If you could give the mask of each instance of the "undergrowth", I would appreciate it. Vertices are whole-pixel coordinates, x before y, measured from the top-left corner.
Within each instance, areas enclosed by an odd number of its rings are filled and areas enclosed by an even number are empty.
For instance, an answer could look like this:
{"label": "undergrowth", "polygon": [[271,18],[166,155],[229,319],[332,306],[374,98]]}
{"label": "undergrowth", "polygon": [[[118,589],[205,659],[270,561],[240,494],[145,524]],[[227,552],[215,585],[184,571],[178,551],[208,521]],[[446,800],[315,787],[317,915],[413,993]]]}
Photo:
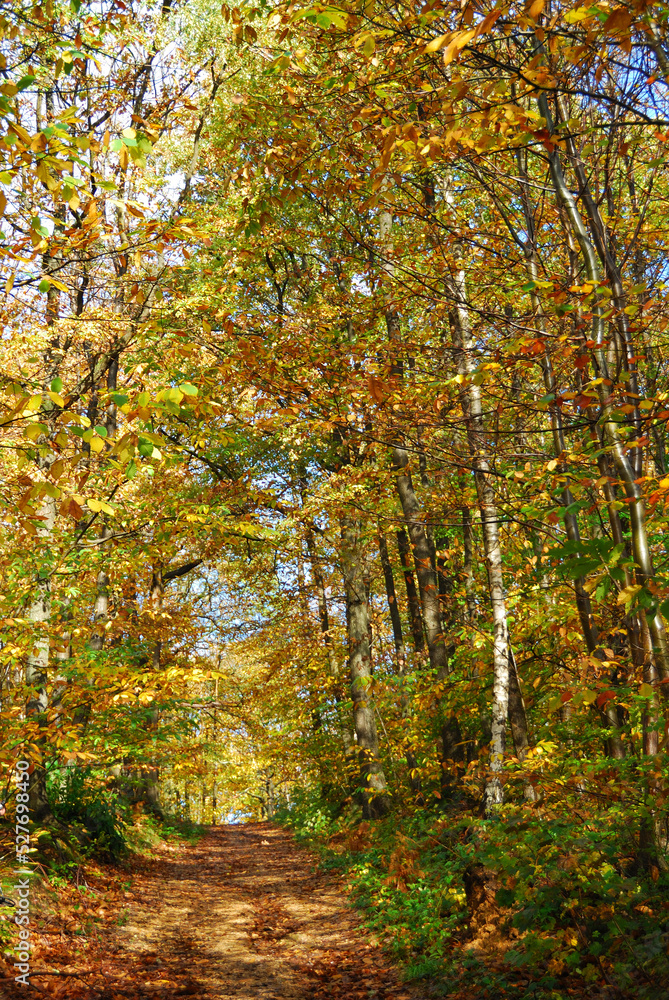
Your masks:
{"label": "undergrowth", "polygon": [[433,995],[446,997],[475,996],[480,1000],[502,997],[544,1000],[599,997],[659,1000],[669,995],[669,877],[652,866],[648,872],[635,869],[632,835],[613,810],[588,818],[560,815],[527,806],[507,805],[495,821],[486,821],[471,813],[421,810],[410,814],[396,812],[376,824],[362,823],[353,807],[341,811],[304,793],[280,813],[280,821],[292,828],[297,838],[319,848],[323,865],[348,874],[354,904],[363,910],[367,925],[380,938],[409,981],[424,980]]}

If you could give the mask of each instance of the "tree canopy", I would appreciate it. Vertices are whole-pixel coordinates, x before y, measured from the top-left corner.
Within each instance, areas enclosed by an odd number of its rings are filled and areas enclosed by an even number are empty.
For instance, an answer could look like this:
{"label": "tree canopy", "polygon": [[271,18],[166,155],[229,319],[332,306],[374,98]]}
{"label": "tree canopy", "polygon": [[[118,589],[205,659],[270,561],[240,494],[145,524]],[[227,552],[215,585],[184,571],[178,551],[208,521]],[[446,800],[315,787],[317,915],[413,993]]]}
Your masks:
{"label": "tree canopy", "polygon": [[[1,419],[0,763],[9,776],[18,756],[31,761],[30,806],[34,827],[62,837],[68,786],[77,779],[106,799],[213,822],[283,812],[313,829],[348,830],[391,819],[408,830],[453,830],[470,886],[474,862],[496,879],[497,905],[542,929],[514,946],[522,961],[541,965],[548,989],[610,987],[621,995],[654,997],[652,980],[666,965],[666,938],[669,646],[667,423],[669,419],[667,213],[669,26],[665,5],[647,0],[572,2],[319,3],[97,0],[12,0],[0,10]],[[530,855],[546,846],[545,868],[531,870]],[[644,953],[626,952],[625,927]],[[397,898],[410,892],[400,871]]]}

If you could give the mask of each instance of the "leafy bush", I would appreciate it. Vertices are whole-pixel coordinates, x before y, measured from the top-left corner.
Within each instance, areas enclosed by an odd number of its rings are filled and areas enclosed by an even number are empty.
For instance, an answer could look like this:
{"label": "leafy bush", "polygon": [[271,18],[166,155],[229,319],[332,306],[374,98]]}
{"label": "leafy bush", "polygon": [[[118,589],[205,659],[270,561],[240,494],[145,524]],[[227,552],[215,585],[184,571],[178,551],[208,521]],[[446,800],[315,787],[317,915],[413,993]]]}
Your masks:
{"label": "leafy bush", "polygon": [[[616,809],[601,809],[596,816],[567,818],[521,806],[508,805],[494,822],[470,814],[423,812],[410,816],[393,814],[380,823],[355,823],[349,815],[336,815],[326,803],[309,802],[306,795],[283,817],[290,825],[299,824],[299,835],[320,845],[324,866],[346,871],[353,887],[352,900],[364,911],[367,924],[402,967],[406,979],[430,979],[431,990],[445,997],[471,987],[480,999],[533,997],[542,1000],[572,996],[587,998],[600,986],[630,1000],[658,1000],[657,983],[669,981],[669,876],[655,868],[646,873],[632,869],[629,827],[621,824]],[[483,871],[488,881],[486,900],[479,912],[464,891],[469,872]]]}
{"label": "leafy bush", "polygon": [[77,824],[84,829],[96,854],[116,859],[123,854],[126,848],[124,833],[125,824],[115,795],[105,788],[94,776],[91,768],[68,768],[63,775],[49,777],[49,794],[52,811],[56,820],[69,827]]}
{"label": "leafy bush", "polygon": [[335,825],[338,809],[332,804],[319,797],[318,790],[297,788],[293,790],[291,800],[287,803],[282,803],[277,810],[275,817],[275,821],[291,827],[298,840],[325,838],[335,830]]}

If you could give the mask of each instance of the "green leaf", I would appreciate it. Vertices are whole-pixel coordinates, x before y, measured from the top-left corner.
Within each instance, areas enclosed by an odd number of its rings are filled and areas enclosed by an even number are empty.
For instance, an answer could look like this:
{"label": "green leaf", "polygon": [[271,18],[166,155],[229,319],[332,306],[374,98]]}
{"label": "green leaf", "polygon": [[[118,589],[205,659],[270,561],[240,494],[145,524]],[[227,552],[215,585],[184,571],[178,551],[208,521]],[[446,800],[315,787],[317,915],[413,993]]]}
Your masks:
{"label": "green leaf", "polygon": [[626,543],[623,542],[616,545],[613,549],[610,556],[608,563],[609,567],[615,567],[619,560],[625,548]]}
{"label": "green leaf", "polygon": [[55,377],[52,381],[50,385],[51,390],[56,393],[61,393],[64,387],[63,381],[59,377]]}
{"label": "green leaf", "polygon": [[184,395],[189,396],[197,396],[198,392],[198,388],[189,383],[186,383],[179,386],[179,388]]}
{"label": "green leaf", "polygon": [[49,288],[50,288],[50,284],[49,280],[45,278],[40,281],[38,288],[40,292],[44,293],[48,292]]}
{"label": "green leaf", "polygon": [[36,77],[30,74],[27,74],[19,80],[16,84],[17,90],[22,91],[26,89],[32,85],[35,81]]}
{"label": "green leaf", "polygon": [[501,906],[506,907],[512,906],[515,901],[516,895],[513,889],[500,888],[495,895],[496,902]]}

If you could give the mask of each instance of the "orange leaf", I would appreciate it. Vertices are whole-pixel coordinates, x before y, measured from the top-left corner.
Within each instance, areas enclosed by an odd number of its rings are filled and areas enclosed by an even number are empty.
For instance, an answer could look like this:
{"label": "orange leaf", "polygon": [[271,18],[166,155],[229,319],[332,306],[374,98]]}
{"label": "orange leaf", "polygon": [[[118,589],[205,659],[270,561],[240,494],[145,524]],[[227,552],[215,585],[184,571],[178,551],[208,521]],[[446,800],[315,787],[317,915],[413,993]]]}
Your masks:
{"label": "orange leaf", "polygon": [[376,402],[380,404],[385,401],[389,393],[389,388],[380,380],[374,376],[370,376],[368,379],[368,386],[370,393]]}

